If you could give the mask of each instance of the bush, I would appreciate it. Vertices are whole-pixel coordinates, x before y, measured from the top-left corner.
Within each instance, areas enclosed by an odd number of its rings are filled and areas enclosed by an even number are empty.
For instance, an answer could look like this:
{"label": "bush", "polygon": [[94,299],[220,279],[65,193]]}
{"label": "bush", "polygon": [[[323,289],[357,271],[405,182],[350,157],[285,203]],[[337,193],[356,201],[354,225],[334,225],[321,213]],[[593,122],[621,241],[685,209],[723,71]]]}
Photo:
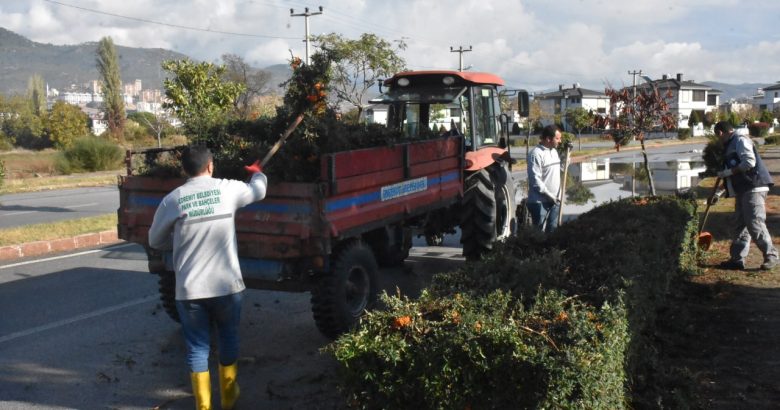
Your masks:
{"label": "bush", "polygon": [[55,166],[58,171],[64,174],[68,174],[76,172],[90,172],[108,170],[113,170],[119,168],[124,158],[123,150],[118,146],[106,140],[94,137],[88,137],[75,140],[72,147],[61,152],[55,161]]}
{"label": "bush", "polygon": [[692,135],[692,129],[688,128],[679,128],[677,132],[677,136],[679,140],[684,140],[689,139]]}
{"label": "bush", "polygon": [[723,168],[724,158],[724,147],[717,136],[711,134],[708,138],[708,142],[703,151],[703,155],[702,155],[706,168],[704,174],[707,176],[714,176],[717,172]]}
{"label": "bush", "polygon": [[8,151],[13,149],[13,141],[9,138],[4,135],[3,134],[1,129],[0,132],[0,151]]}
{"label": "bush", "polygon": [[766,137],[764,143],[766,144],[770,144],[777,145],[780,141],[780,134],[773,134]]}
{"label": "bush", "polygon": [[750,136],[757,137],[766,137],[768,133],[769,124],[764,122],[755,122],[748,125],[748,129]]}
{"label": "bush", "polygon": [[386,297],[387,311],[370,313],[360,329],[342,337],[330,347],[341,365],[340,374],[351,403],[362,408],[602,408],[654,408],[659,403],[680,402],[674,393],[655,386],[668,374],[658,367],[659,356],[653,344],[657,314],[675,280],[698,271],[696,204],[691,199],[664,198],[626,199],[597,207],[549,235],[527,230],[499,244],[481,261],[467,264],[455,272],[439,275],[417,303]]}
{"label": "bush", "polygon": [[2,188],[4,181],[6,172],[4,163],[1,159],[0,162],[0,188]]}
{"label": "bush", "polygon": [[369,314],[361,330],[344,336],[331,349],[343,366],[341,371],[349,401],[362,409],[465,409],[554,408],[612,409],[625,407],[623,351],[627,342],[627,328],[622,305],[594,308],[554,291],[541,291],[535,296],[536,303],[527,309],[507,292],[497,290],[481,296],[456,294],[449,298],[437,298],[425,292],[417,303],[395,297],[383,297],[390,310]]}

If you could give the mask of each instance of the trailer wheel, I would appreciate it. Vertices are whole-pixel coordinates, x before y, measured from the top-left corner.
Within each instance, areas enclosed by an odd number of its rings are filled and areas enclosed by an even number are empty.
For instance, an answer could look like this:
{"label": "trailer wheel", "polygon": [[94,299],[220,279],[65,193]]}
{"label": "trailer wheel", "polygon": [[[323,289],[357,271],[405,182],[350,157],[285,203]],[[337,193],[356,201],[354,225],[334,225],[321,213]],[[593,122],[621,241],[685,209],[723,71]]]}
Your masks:
{"label": "trailer wheel", "polygon": [[311,304],[315,322],[319,330],[328,337],[334,339],[343,333],[354,327],[365,310],[372,307],[376,301],[378,290],[378,269],[376,261],[370,248],[358,240],[347,245],[335,256],[332,271],[325,274],[320,277],[312,292]]}
{"label": "trailer wheel", "polygon": [[479,260],[484,253],[492,249],[494,242],[505,238],[512,234],[515,226],[515,208],[514,204],[515,186],[510,173],[506,165],[496,164],[491,167],[479,170],[466,177],[463,200],[461,210],[461,242],[463,246],[463,255],[468,260]]}
{"label": "trailer wheel", "polygon": [[159,286],[159,299],[165,311],[171,319],[180,324],[180,318],[175,303],[175,273],[171,271],[159,271],[158,274],[159,278],[158,282]]}

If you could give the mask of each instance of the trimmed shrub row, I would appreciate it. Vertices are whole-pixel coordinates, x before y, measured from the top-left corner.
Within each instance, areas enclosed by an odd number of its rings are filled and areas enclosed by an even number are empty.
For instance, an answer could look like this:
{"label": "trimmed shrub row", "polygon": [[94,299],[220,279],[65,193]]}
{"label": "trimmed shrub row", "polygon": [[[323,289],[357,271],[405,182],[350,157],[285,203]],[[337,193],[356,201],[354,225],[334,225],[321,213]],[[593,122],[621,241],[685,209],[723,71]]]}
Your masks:
{"label": "trimmed shrub row", "polygon": [[666,400],[665,393],[652,387],[661,373],[652,341],[657,313],[676,278],[696,271],[697,251],[695,241],[697,229],[695,202],[683,198],[625,199],[603,205],[560,227],[552,236],[526,231],[500,245],[483,261],[468,264],[454,272],[440,275],[418,301],[386,296],[387,311],[369,313],[360,329],[342,337],[329,347],[340,363],[344,390],[353,406],[366,409],[381,408],[479,409],[514,408],[651,408]]}

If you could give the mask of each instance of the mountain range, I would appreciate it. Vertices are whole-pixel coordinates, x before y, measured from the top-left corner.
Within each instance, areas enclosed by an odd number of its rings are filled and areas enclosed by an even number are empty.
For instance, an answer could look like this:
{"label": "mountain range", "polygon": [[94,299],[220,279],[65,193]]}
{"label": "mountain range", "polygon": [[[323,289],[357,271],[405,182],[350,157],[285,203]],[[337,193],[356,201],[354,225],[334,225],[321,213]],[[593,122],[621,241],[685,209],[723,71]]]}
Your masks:
{"label": "mountain range", "polygon": [[[29,78],[33,74],[39,74],[50,87],[60,90],[67,90],[73,85],[80,88],[85,84],[100,78],[97,68],[96,59],[97,42],[91,42],[74,45],[55,45],[34,42],[18,34],[0,27],[0,95],[25,94]],[[162,89],[162,83],[167,73],[161,67],[161,63],[165,60],[189,58],[184,54],[160,48],[137,48],[115,45],[119,57],[120,73],[123,83],[130,83],[140,78],[144,89]],[[263,69],[272,73],[271,84],[278,84],[289,78],[290,72],[288,65],[280,64]]]}
{"label": "mountain range", "polygon": [[[96,56],[97,42],[84,43],[77,45],[54,45],[34,42],[18,34],[0,27],[0,94],[25,93],[29,77],[34,73],[40,74],[49,87],[64,90],[69,89],[73,84],[79,87],[99,77],[96,65]],[[164,60],[189,58],[184,54],[160,48],[135,48],[116,45],[119,61],[121,78],[125,84],[141,79],[144,89],[161,89],[166,74],[160,65]],[[710,81],[700,83],[722,91],[721,101],[746,98],[755,94],[757,89],[768,85],[761,83],[745,83],[737,85]],[[262,68],[272,73],[271,84],[279,84],[289,78],[290,70],[287,65],[281,64]]]}

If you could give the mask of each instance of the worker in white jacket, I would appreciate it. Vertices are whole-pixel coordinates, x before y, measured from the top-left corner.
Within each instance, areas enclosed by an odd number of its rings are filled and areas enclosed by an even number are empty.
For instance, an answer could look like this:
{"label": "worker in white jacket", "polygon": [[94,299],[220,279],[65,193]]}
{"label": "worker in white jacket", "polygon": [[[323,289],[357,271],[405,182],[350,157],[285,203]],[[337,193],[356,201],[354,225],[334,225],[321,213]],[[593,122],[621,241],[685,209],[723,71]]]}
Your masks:
{"label": "worker in white jacket", "polygon": [[213,156],[207,147],[189,146],[182,153],[182,166],[189,179],[181,186],[164,197],[157,209],[149,234],[149,246],[162,250],[173,250],[173,262],[176,279],[175,300],[187,349],[187,361],[191,371],[191,380],[197,409],[211,409],[211,388],[208,364],[210,344],[210,322],[216,325],[218,337],[219,373],[222,408],[231,409],[240,393],[236,380],[239,343],[239,328],[242,294],[245,287],[239,265],[234,218],[237,209],[266,197],[267,180],[258,163],[246,168],[252,175],[250,182],[213,178],[214,167]]}

